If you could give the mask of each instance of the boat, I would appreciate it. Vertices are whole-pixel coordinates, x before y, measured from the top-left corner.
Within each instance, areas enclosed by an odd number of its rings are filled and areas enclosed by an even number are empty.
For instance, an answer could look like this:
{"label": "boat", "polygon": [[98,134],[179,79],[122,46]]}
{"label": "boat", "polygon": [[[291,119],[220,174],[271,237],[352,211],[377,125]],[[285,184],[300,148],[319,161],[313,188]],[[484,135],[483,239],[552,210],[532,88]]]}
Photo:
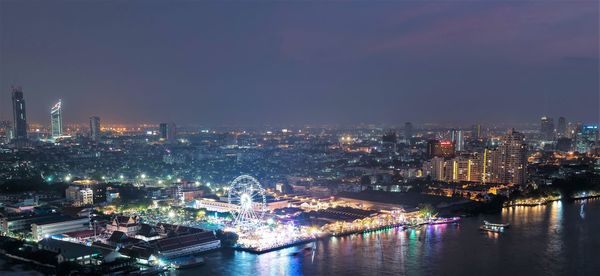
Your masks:
{"label": "boat", "polygon": [[315,250],[311,247],[306,247],[301,250],[293,252],[288,255],[293,256],[298,256],[302,254],[306,254]]}
{"label": "boat", "polygon": [[504,227],[493,226],[487,225],[483,224],[485,225],[480,226],[479,230],[480,229],[482,231],[492,232],[496,233],[500,233],[504,232]]}
{"label": "boat", "polygon": [[450,218],[433,218],[428,220],[430,221],[426,222],[431,225],[440,224],[446,224],[455,223],[459,221],[460,221],[461,218],[459,217],[452,217]]}
{"label": "boat", "polygon": [[503,223],[505,224],[499,223],[491,223],[487,221],[484,220],[484,225],[492,226],[497,227],[507,228],[511,225],[508,223]]}
{"label": "boat", "polygon": [[204,258],[197,256],[192,256],[190,257],[184,258],[180,258],[176,259],[171,262],[172,267],[176,269],[185,269],[199,266],[204,264],[205,263]]}

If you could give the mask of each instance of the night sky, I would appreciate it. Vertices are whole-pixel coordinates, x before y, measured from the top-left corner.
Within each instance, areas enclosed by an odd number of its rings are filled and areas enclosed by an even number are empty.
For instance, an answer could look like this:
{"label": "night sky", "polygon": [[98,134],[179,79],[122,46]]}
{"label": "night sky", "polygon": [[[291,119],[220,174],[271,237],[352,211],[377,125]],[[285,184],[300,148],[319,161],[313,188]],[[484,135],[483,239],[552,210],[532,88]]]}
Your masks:
{"label": "night sky", "polygon": [[384,2],[362,1],[318,3],[233,2],[85,1],[22,1],[0,0],[0,119],[10,119],[10,85],[23,86],[30,122],[49,124],[49,109],[57,99],[62,98],[66,122],[87,122],[90,115],[99,115],[104,122],[125,123],[173,121],[179,124],[231,125],[353,123],[451,122],[455,123],[536,122],[543,114],[586,122],[597,122],[599,114],[599,1],[502,1]]}

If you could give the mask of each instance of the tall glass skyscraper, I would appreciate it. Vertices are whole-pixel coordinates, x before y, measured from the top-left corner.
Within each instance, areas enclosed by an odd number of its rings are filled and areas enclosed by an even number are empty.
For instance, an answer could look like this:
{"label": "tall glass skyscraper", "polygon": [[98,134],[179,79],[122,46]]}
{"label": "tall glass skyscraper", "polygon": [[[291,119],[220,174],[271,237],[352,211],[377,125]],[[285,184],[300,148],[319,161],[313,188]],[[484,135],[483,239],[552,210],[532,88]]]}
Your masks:
{"label": "tall glass skyscraper", "polygon": [[60,99],[51,109],[51,133],[53,138],[57,138],[63,135],[62,128],[62,102]]}
{"label": "tall glass skyscraper", "polygon": [[14,135],[13,133],[15,139],[27,139],[27,124],[25,104],[23,93],[20,87],[13,87],[12,90],[13,117],[13,129]]}
{"label": "tall glass skyscraper", "polygon": [[98,142],[100,138],[100,118],[97,116],[94,116],[90,117],[90,137],[94,142]]}

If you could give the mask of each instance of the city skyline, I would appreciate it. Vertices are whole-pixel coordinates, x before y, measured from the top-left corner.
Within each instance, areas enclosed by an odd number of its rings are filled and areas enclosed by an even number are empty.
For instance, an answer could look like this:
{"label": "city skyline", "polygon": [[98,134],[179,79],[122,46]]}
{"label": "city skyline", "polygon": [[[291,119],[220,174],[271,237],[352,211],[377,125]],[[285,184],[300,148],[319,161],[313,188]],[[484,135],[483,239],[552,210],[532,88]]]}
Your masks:
{"label": "city skyline", "polygon": [[600,113],[600,0],[549,1],[455,0],[340,1],[56,0],[0,0],[0,274],[14,275],[492,275],[595,275],[600,269]]}
{"label": "city skyline", "polygon": [[173,122],[183,125],[346,124],[375,123],[379,124],[476,122],[483,123],[536,123],[542,115],[593,124],[598,122],[598,2],[509,3],[489,2],[415,3],[306,3],[302,4],[268,3],[257,5],[238,3],[182,3],[167,6],[162,1],[143,6],[140,2],[115,3],[110,1],[84,4],[57,1],[52,3],[2,2],[0,32],[0,96],[0,118],[11,121],[10,85],[22,86],[27,104],[28,122],[48,124],[48,110],[56,99],[63,99],[65,123],[87,123],[89,116],[99,116],[106,122],[124,123]]}

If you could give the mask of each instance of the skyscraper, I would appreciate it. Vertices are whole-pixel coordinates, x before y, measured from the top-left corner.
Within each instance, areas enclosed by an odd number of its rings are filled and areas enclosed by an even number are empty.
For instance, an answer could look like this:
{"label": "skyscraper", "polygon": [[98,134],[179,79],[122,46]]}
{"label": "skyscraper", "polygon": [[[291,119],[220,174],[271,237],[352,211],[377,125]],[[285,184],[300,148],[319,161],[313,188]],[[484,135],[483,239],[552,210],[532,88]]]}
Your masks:
{"label": "skyscraper", "polygon": [[15,139],[27,139],[27,124],[26,109],[25,102],[22,90],[20,87],[13,87],[12,90],[13,119],[13,134]]}
{"label": "skyscraper", "polygon": [[396,153],[397,149],[397,136],[395,131],[391,130],[387,132],[382,136],[382,150],[387,153],[392,154]]}
{"label": "skyscraper", "polygon": [[176,137],[176,125],[173,123],[160,123],[159,128],[159,137],[161,141],[165,141],[171,143],[175,141]]}
{"label": "skyscraper", "polygon": [[518,185],[524,185],[527,181],[527,148],[524,135],[514,130],[511,130],[502,138],[500,146],[498,148],[500,155],[500,181],[506,183],[510,183]]}
{"label": "skyscraper", "polygon": [[479,124],[477,124],[472,126],[471,134],[471,138],[476,140],[481,138],[482,136],[481,129],[481,125]]}
{"label": "skyscraper", "polygon": [[541,118],[540,132],[542,139],[549,140],[553,140],[554,138],[554,120],[551,118],[545,116]]}
{"label": "skyscraper", "polygon": [[598,125],[592,124],[582,125],[576,137],[576,151],[583,153],[587,152],[592,149],[598,140],[599,130]]}
{"label": "skyscraper", "polygon": [[565,117],[559,117],[557,125],[556,132],[558,137],[565,137],[567,133],[567,123]]}
{"label": "skyscraper", "polygon": [[51,133],[53,138],[57,138],[63,135],[62,122],[62,102],[60,99],[51,109]]}
{"label": "skyscraper", "polygon": [[453,142],[445,140],[444,141],[434,140],[429,140],[427,146],[427,155],[428,159],[430,159],[434,157],[440,157],[449,158],[454,157],[455,153],[455,146]]}
{"label": "skyscraper", "polygon": [[404,137],[408,144],[409,142],[410,144],[410,140],[413,136],[413,126],[411,122],[406,122],[404,128]]}
{"label": "skyscraper", "polygon": [[463,131],[461,130],[453,130],[451,134],[451,140],[454,144],[456,149],[456,151],[463,151],[464,149],[464,138]]}
{"label": "skyscraper", "polygon": [[97,116],[94,116],[90,117],[90,138],[95,142],[99,142],[100,138],[100,118]]}

